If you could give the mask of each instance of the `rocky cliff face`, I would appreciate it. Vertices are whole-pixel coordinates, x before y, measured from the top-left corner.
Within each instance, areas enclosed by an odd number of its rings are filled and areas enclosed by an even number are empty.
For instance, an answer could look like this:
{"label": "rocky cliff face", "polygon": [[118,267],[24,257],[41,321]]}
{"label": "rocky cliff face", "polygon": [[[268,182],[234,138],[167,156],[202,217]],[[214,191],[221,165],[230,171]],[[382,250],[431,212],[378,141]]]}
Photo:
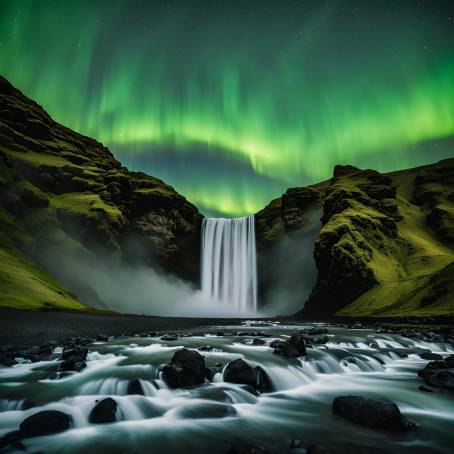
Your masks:
{"label": "rocky cliff face", "polygon": [[0,304],[39,307],[45,305],[67,307],[81,307],[76,297],[60,287],[41,266],[41,257],[54,253],[83,253],[87,251],[105,251],[115,254],[123,260],[133,260],[140,256],[144,261],[193,281],[198,280],[200,227],[202,216],[195,207],[164,182],[142,173],[131,172],[120,164],[101,143],[77,133],[53,121],[41,107],[26,97],[0,76],[0,210],[2,255],[7,267],[1,267]]}
{"label": "rocky cliff face", "polygon": [[[343,315],[348,316],[400,316],[451,315],[454,311],[454,250],[453,246],[454,218],[454,158],[433,165],[386,174],[381,174],[372,170],[362,170],[349,166],[336,166],[332,180],[309,188],[309,192],[317,191],[317,202],[312,206],[322,206],[321,225],[313,246],[313,254],[317,269],[317,276],[309,296],[301,295],[300,304],[307,303],[300,315],[313,316]],[[259,257],[265,255],[270,244],[285,240],[289,233],[283,207],[286,196],[282,196],[257,214],[257,235],[259,239]],[[312,209],[302,203],[292,211],[291,219],[304,220]],[[301,253],[296,246],[292,250],[294,254]],[[287,191],[301,191],[305,188]]]}
{"label": "rocky cliff face", "polygon": [[320,228],[320,222],[323,192],[319,190],[320,185],[306,188],[291,188],[281,197],[274,200],[256,215],[257,262],[259,289],[259,299],[263,308],[273,315],[290,315],[301,307],[303,298],[307,297],[315,281],[316,275],[312,257],[313,251],[313,243]]}

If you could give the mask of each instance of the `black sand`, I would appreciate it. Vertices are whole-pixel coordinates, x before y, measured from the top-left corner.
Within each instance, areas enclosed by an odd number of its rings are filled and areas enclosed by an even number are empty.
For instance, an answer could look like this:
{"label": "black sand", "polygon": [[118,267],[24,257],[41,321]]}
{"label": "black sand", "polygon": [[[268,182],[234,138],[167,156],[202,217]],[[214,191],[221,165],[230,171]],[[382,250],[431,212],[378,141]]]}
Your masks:
{"label": "black sand", "polygon": [[35,345],[40,345],[50,340],[61,341],[68,337],[79,337],[95,336],[100,333],[107,335],[132,335],[143,332],[156,331],[191,330],[207,326],[233,324],[240,321],[236,319],[220,319],[173,317],[162,317],[135,315],[88,313],[76,311],[32,311],[1,308],[0,313],[0,345],[12,345],[17,348],[23,348]]}

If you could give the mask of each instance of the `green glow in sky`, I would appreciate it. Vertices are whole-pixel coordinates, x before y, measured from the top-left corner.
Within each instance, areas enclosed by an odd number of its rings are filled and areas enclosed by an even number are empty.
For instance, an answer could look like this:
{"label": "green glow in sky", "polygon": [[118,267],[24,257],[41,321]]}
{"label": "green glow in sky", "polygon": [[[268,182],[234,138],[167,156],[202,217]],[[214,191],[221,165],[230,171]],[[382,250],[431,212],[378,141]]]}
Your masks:
{"label": "green glow in sky", "polygon": [[395,1],[218,2],[184,1],[3,1],[0,5],[0,72],[29,96],[38,101],[57,121],[104,142],[123,163],[165,179],[206,213],[240,215],[256,211],[290,186],[301,186],[331,177],[334,164],[347,163],[390,170],[432,162],[454,154],[454,27],[453,2],[432,0],[423,2]]}

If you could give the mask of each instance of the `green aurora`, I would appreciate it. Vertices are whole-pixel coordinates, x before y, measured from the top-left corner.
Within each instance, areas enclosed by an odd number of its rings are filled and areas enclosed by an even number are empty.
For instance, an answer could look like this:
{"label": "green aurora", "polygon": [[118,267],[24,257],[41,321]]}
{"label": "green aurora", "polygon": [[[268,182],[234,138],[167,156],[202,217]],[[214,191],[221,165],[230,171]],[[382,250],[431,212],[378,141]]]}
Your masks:
{"label": "green aurora", "polygon": [[386,171],[424,164],[454,155],[454,10],[452,1],[273,1],[158,1],[2,1],[0,5],[0,72],[26,94],[39,102],[57,121],[101,141],[127,166],[163,178],[206,213],[236,216],[256,211],[291,186],[301,186],[329,178],[335,164],[351,164]]}

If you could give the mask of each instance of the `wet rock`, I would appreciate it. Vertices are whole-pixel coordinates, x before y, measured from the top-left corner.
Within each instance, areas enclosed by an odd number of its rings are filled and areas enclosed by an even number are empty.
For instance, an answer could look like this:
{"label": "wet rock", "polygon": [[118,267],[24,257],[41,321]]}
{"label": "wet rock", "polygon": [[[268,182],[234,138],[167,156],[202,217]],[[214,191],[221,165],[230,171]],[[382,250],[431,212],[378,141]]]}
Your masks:
{"label": "wet rock", "polygon": [[204,383],[206,370],[205,366],[204,357],[194,350],[184,348],[175,353],[170,364],[165,365],[162,371],[165,380],[169,387],[174,388],[190,387],[199,385]]}
{"label": "wet rock", "polygon": [[417,373],[424,381],[427,386],[450,391],[454,391],[454,355],[451,355],[443,360],[437,360],[429,362],[424,368]]}
{"label": "wet rock", "polygon": [[254,338],[252,341],[252,345],[256,346],[260,346],[266,344],[266,343],[267,342],[262,339],[258,338]]}
{"label": "wet rock", "polygon": [[53,350],[52,346],[48,344],[45,344],[40,346],[38,353],[41,356],[48,356],[52,354]]}
{"label": "wet rock", "polygon": [[86,362],[85,362],[88,352],[87,348],[77,345],[72,346],[74,347],[64,348],[61,357],[63,361],[60,366],[60,371],[80,371],[86,367]]}
{"label": "wet rock", "polygon": [[101,334],[101,333],[97,335],[97,341],[104,341],[102,342],[108,341],[108,336],[104,334]]}
{"label": "wet rock", "polygon": [[219,336],[224,336],[224,332],[222,331],[218,331],[216,335]]}
{"label": "wet rock", "polygon": [[324,328],[317,328],[315,327],[308,330],[307,334],[311,336],[315,336],[323,334],[327,334],[328,333],[328,329]]}
{"label": "wet rock", "polygon": [[227,382],[248,385],[261,392],[268,392],[272,390],[271,382],[264,369],[259,366],[253,368],[247,363],[243,359],[239,358],[229,363],[224,372],[224,380]]}
{"label": "wet rock", "polygon": [[281,343],[276,347],[273,353],[291,358],[306,355],[306,348],[305,341],[303,336],[298,334],[293,334],[288,340]]}
{"label": "wet rock", "polygon": [[36,413],[22,421],[20,425],[20,431],[23,438],[46,435],[64,431],[70,428],[72,421],[71,416],[59,411],[51,410],[43,411]]}
{"label": "wet rock", "polygon": [[428,386],[454,391],[454,373],[450,371],[446,370],[438,370],[430,374],[425,377],[423,377],[425,382]]}
{"label": "wet rock", "polygon": [[429,352],[425,352],[420,354],[421,359],[428,360],[441,360],[443,359],[442,355],[435,353]]}
{"label": "wet rock", "polygon": [[90,413],[89,418],[90,423],[97,424],[116,422],[116,418],[117,402],[113,399],[109,397],[98,402],[95,406]]}
{"label": "wet rock", "polygon": [[0,364],[7,367],[10,367],[18,363],[17,362],[15,359],[15,354],[11,352],[10,353],[4,354],[0,356]]}
{"label": "wet rock", "polygon": [[356,423],[376,429],[382,429],[396,431],[404,431],[415,427],[415,424],[407,420],[401,413],[397,405],[391,402],[378,401],[358,396],[342,396],[334,399],[332,406],[333,412],[337,415]]}
{"label": "wet rock", "polygon": [[25,451],[26,448],[20,440],[22,439],[22,433],[19,431],[14,431],[6,434],[2,437],[0,437],[0,449],[2,449],[8,446],[11,446],[19,450],[24,451]]}
{"label": "wet rock", "polygon": [[285,344],[285,341],[284,341],[280,339],[276,339],[272,341],[269,346],[272,348],[278,348]]}
{"label": "wet rock", "polygon": [[134,380],[129,380],[127,388],[127,394],[130,395],[144,395],[144,393],[143,388],[139,379],[132,379]]}

